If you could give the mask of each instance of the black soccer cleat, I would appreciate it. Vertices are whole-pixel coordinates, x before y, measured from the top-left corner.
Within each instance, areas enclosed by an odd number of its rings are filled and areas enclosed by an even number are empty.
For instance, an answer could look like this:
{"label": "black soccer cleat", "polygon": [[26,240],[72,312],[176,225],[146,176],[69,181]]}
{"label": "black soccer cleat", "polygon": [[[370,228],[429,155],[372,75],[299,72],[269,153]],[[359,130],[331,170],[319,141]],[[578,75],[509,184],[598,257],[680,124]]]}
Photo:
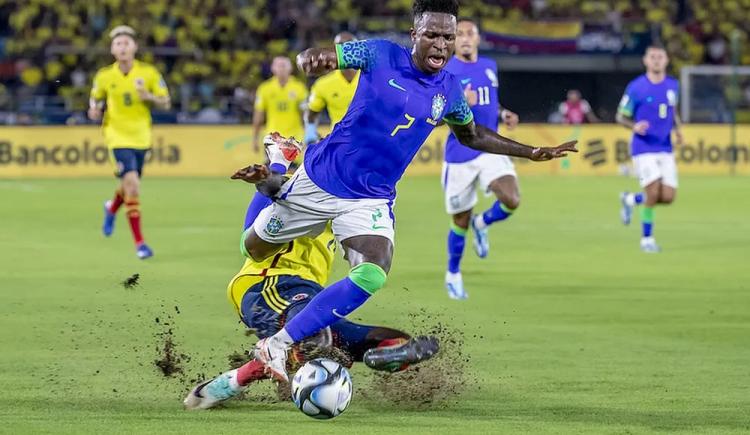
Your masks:
{"label": "black soccer cleat", "polygon": [[407,366],[411,364],[415,364],[432,358],[439,350],[439,343],[437,338],[432,336],[420,336],[409,340],[405,343],[401,345],[386,347],[373,348],[366,351],[363,358],[363,362],[370,368],[374,370],[393,372],[402,370]]}

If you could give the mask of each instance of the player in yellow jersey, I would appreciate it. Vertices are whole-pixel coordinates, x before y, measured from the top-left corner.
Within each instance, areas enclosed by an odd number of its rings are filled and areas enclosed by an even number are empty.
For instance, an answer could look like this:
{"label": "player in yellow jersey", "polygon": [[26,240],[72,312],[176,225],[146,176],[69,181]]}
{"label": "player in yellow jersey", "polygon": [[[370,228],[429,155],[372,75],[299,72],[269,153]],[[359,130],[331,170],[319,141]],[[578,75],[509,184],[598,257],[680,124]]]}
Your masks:
{"label": "player in yellow jersey", "polygon": [[[330,273],[336,248],[334,236],[329,223],[317,237],[299,237],[276,255],[261,262],[254,261],[240,244],[246,259],[239,273],[232,278],[227,289],[228,298],[245,325],[253,330],[260,339],[271,336],[280,330],[285,322],[300,312],[315,295],[322,291]],[[437,339],[433,337],[411,338],[407,333],[386,327],[361,325],[343,318],[293,350],[291,360],[300,365],[310,356],[310,349],[317,350],[334,347],[348,357],[341,363],[363,362],[372,369],[386,371],[397,371],[430,358],[438,351]],[[252,382],[270,378],[262,362],[253,360],[238,368],[226,372],[211,380],[201,383],[192,389],[184,401],[185,407],[192,410],[210,408],[239,394]],[[253,165],[236,172],[232,178],[254,183],[262,183],[270,179],[271,171],[267,166]],[[260,210],[246,218],[245,230],[249,229]]]}
{"label": "player in yellow jersey", "polygon": [[89,118],[96,121],[103,117],[102,124],[106,143],[110,150],[112,160],[116,165],[115,174],[120,180],[113,199],[105,203],[104,235],[108,237],[113,233],[115,215],[124,203],[135,243],[137,256],[142,259],[153,257],[153,252],[144,240],[141,229],[139,198],[139,186],[146,157],[152,143],[151,120],[151,106],[166,110],[171,106],[168,90],[162,77],[153,66],[135,59],[138,46],[135,40],[135,32],[130,26],[118,26],[110,32],[111,42],[111,54],[115,57],[116,62],[99,70],[95,76],[90,98]]}
{"label": "player in yellow jersey", "polygon": [[[327,110],[332,125],[338,123],[345,115],[356,91],[359,79],[360,71],[355,69],[347,69],[343,70],[336,70],[317,79],[311,89],[309,101],[305,114],[305,143],[308,144],[319,139],[317,128],[318,119],[321,112]],[[335,44],[358,40],[355,36],[347,31],[337,34],[334,40]]]}
{"label": "player in yellow jersey", "polygon": [[286,137],[293,137],[299,140],[303,138],[302,107],[308,96],[308,92],[304,83],[292,75],[292,64],[288,57],[274,57],[271,67],[273,77],[261,83],[256,92],[253,119],[253,147],[256,152],[260,150],[260,144],[261,128],[265,120],[265,131],[277,132]]}

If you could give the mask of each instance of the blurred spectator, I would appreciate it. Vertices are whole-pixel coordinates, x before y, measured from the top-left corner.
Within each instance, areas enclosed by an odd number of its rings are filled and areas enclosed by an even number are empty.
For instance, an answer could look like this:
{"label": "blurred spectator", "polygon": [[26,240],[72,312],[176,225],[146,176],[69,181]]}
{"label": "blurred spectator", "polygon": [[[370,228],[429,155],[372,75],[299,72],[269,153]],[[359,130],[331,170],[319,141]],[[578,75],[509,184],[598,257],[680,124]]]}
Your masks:
{"label": "blurred spectator", "polygon": [[599,122],[599,120],[592,110],[587,100],[583,99],[579,90],[572,89],[567,92],[567,99],[559,105],[559,109],[558,110],[561,122],[565,124],[583,124],[584,122],[595,123]]}
{"label": "blurred spectator", "polygon": [[720,65],[728,63],[729,58],[728,51],[728,44],[726,39],[722,34],[717,31],[707,37],[705,41],[705,45],[706,49],[705,53],[704,62],[709,64]]}

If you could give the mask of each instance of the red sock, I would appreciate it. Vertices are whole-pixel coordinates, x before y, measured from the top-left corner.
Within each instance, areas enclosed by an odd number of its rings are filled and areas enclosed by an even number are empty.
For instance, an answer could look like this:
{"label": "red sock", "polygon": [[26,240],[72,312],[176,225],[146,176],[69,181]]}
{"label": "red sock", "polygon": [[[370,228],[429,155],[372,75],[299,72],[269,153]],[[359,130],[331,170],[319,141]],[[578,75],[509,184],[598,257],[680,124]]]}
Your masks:
{"label": "red sock", "polygon": [[122,188],[119,188],[115,191],[115,195],[110,204],[109,209],[109,214],[115,214],[120,208],[124,201],[123,191]]}
{"label": "red sock", "polygon": [[387,347],[394,347],[399,346],[405,344],[408,340],[405,338],[394,338],[392,339],[386,339],[379,342],[377,346],[378,348]]}
{"label": "red sock", "polygon": [[125,206],[127,211],[127,215],[136,246],[142,244],[144,240],[141,230],[141,226],[139,204],[137,197],[135,198],[129,198],[125,200]]}
{"label": "red sock", "polygon": [[268,378],[268,376],[265,372],[265,367],[259,360],[252,360],[239,368],[237,374],[237,381],[240,386],[246,386],[252,382]]}

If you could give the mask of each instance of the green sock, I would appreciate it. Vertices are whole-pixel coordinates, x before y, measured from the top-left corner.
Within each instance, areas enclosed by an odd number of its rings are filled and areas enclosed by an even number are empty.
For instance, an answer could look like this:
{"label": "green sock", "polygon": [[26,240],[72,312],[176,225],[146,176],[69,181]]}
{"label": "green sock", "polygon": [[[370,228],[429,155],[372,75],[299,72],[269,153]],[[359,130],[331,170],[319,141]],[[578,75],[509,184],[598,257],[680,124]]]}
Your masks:
{"label": "green sock", "polygon": [[653,207],[645,207],[645,206],[640,209],[640,216],[642,224],[642,235],[645,239],[645,237],[651,237],[653,229],[654,209]]}

